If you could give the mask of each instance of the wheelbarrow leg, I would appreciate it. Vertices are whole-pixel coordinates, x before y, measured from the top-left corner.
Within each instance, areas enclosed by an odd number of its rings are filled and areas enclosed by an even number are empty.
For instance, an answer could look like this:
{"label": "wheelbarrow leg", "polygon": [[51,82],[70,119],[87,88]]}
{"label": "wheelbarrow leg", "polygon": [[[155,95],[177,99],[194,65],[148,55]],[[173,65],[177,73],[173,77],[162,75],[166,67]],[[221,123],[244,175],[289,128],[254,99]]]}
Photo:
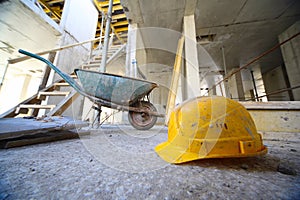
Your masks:
{"label": "wheelbarrow leg", "polygon": [[101,116],[101,111],[102,113],[101,106],[99,105],[95,106],[92,106],[94,107],[92,108],[96,110],[96,117],[92,125],[93,128],[95,124],[96,122],[97,124],[96,128],[98,128],[100,124]]}
{"label": "wheelbarrow leg", "polygon": [[102,109],[101,111],[101,107],[100,105],[97,111],[97,126],[101,125],[100,124],[101,116]]}

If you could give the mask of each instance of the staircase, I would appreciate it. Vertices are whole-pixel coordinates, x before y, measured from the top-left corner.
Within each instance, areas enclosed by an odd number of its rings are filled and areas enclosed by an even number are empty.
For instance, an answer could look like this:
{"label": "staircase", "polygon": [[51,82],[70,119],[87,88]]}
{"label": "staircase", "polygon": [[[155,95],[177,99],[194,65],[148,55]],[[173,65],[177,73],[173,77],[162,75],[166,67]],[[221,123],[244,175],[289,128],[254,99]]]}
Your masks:
{"label": "staircase", "polygon": [[[122,45],[114,45],[109,48],[107,52],[107,65],[110,63],[120,55],[120,54],[125,52],[125,50],[126,44]],[[102,54],[100,53],[92,58],[87,64],[83,65],[82,64],[82,69],[85,69],[98,71],[99,67],[100,67],[102,58]]]}
{"label": "staircase", "polygon": [[[0,114],[0,118],[9,118],[16,117],[21,114],[24,116],[37,117],[41,108],[49,111],[46,114],[47,117],[54,116],[58,116],[62,114],[72,103],[79,95],[72,87],[62,79],[60,79],[47,87],[41,90],[36,94],[25,100],[4,113]],[[115,45],[110,47],[107,53],[108,58],[107,59],[107,64],[108,64],[118,57],[120,54],[126,52],[124,51],[126,44],[122,45]],[[98,55],[92,57],[86,64],[82,65],[82,68],[85,69],[98,71],[101,64],[102,55]],[[49,104],[45,105],[42,104],[43,100],[46,100],[46,97],[55,97],[53,96],[59,97],[63,97],[59,103],[55,105],[54,104],[50,105]],[[71,78],[77,79],[77,76],[75,74],[71,74]],[[60,91],[61,87],[65,87],[64,91]]]}

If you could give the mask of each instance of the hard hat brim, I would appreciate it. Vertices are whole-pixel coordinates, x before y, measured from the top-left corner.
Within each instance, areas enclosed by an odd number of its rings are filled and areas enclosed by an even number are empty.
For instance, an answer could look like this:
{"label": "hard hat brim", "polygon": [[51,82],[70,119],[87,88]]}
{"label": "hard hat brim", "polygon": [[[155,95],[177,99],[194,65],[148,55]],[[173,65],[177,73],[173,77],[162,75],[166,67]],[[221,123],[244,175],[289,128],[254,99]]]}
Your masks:
{"label": "hard hat brim", "polygon": [[262,150],[255,152],[251,152],[235,154],[228,154],[224,153],[220,154],[209,154],[203,155],[192,152],[187,151],[187,149],[181,148],[181,147],[177,145],[173,145],[173,144],[166,141],[156,146],[155,149],[156,153],[164,160],[167,162],[177,164],[191,161],[200,159],[217,158],[247,157],[260,156],[265,154],[269,151],[268,150],[266,146],[262,146]]}

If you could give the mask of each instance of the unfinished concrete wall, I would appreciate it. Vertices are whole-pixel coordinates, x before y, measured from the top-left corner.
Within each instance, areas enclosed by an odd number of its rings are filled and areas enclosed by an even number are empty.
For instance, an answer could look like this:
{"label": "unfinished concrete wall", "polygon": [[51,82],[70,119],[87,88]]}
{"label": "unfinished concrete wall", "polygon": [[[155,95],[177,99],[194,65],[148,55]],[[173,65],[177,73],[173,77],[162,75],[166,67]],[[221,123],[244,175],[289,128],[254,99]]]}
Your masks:
{"label": "unfinished concrete wall", "polygon": [[[98,18],[98,12],[91,0],[66,0],[64,6],[60,27],[64,30],[60,42],[60,46],[64,46],[81,42],[88,40],[93,39],[95,35]],[[67,73],[71,73],[76,68],[80,68],[82,64],[88,61],[90,49],[90,44],[84,44],[86,45],[76,46],[76,47],[60,51],[57,56],[55,60],[55,64],[63,71]],[[81,118],[83,106],[83,98],[81,95],[72,105],[69,109],[64,112],[64,115],[72,116],[77,119]],[[49,99],[49,103],[53,104],[57,104],[60,100],[53,98]],[[61,78],[57,75],[55,75],[55,80]]]}
{"label": "unfinished concrete wall", "polygon": [[[261,97],[264,96],[266,93],[265,88],[265,84],[262,77],[261,66],[258,64],[253,67],[252,66],[251,72],[252,70],[253,77],[255,84],[256,89],[258,97],[259,97],[258,101],[262,101],[265,102],[267,101],[267,97]],[[254,87],[254,82],[253,84],[253,89]]]}
{"label": "unfinished concrete wall", "polygon": [[[285,82],[285,78],[282,71],[282,67],[280,66],[279,66],[263,74],[263,80],[265,84],[266,94],[283,89],[287,88],[287,86]],[[268,100],[271,101],[288,101],[290,100],[288,92],[282,92],[284,93],[280,93],[268,96]]]}
{"label": "unfinished concrete wall", "polygon": [[[9,65],[5,74],[5,71],[7,60],[21,56],[18,52],[18,49],[23,49],[33,52],[38,52],[54,48],[57,44],[58,39],[61,34],[61,31],[58,25],[31,1],[21,0],[16,0],[12,1],[0,1],[0,28],[1,32],[0,45],[0,78],[1,82],[0,99],[0,113],[4,112],[16,105],[23,100],[28,98],[38,91],[39,82],[46,64],[39,61],[33,61],[33,59],[27,61]],[[24,83],[25,78],[27,83],[25,86]]]}
{"label": "unfinished concrete wall", "polygon": [[[281,49],[286,69],[291,87],[295,86],[300,85],[300,78],[299,80],[300,74],[300,37],[298,36],[287,43],[281,46]],[[280,35],[279,36],[279,41],[281,42],[289,38],[298,33],[299,33],[300,29],[300,21],[298,21]],[[296,89],[294,89],[293,92],[294,100],[300,100],[300,88]]]}
{"label": "unfinished concrete wall", "polygon": [[245,102],[239,102],[248,110],[254,121],[258,131],[275,132],[299,133],[300,103],[299,101],[289,101],[271,102],[273,101],[267,102],[254,102],[249,101]]}
{"label": "unfinished concrete wall", "polygon": [[[243,84],[242,79],[241,72],[239,72],[235,74],[228,79],[228,83],[230,99],[231,98],[235,100],[241,100],[241,101],[245,100]],[[236,70],[236,67],[229,72],[229,74]]]}

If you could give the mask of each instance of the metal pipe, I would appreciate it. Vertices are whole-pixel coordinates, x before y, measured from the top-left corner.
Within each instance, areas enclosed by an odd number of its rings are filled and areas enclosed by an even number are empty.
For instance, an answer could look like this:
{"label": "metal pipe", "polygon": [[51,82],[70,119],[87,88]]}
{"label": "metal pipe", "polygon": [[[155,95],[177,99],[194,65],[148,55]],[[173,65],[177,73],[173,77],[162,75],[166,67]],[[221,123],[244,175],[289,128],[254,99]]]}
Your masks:
{"label": "metal pipe", "polygon": [[105,32],[104,44],[102,52],[102,56],[101,65],[99,71],[101,72],[105,72],[106,70],[107,53],[109,40],[110,27],[112,16],[112,14],[113,0],[110,0],[109,2],[109,6],[107,15],[107,19],[106,23]]}
{"label": "metal pipe", "polygon": [[225,77],[227,74],[227,68],[226,64],[225,53],[224,46],[221,47],[223,60],[224,73]]}
{"label": "metal pipe", "polygon": [[253,73],[253,72],[254,71],[250,70],[251,75],[254,89],[255,93],[255,97],[256,101],[259,101],[258,96],[258,94],[256,86],[255,79]]}
{"label": "metal pipe", "polygon": [[[297,85],[289,88],[281,89],[271,92],[268,92],[270,93],[263,95],[257,97],[260,98],[272,95],[277,94],[288,91],[291,91],[295,89],[300,88],[300,85]],[[245,100],[247,101],[256,100],[254,99],[256,98],[252,98],[250,99]]]}
{"label": "metal pipe", "polygon": [[213,89],[222,82],[226,81],[227,80],[232,76],[242,70],[245,69],[263,57],[267,55],[275,50],[284,44],[295,38],[300,35],[300,32],[297,33],[289,38],[274,46],[270,49],[264,52],[258,56],[248,63],[242,66],[238,69],[234,71],[227,76],[222,80],[220,81],[211,88],[208,90],[206,94],[211,90]]}
{"label": "metal pipe", "polygon": [[[60,47],[49,50],[44,51],[36,53],[34,54],[39,55],[41,55],[39,56],[43,55],[53,52],[55,52],[67,49],[72,48],[76,46],[82,45],[88,43],[101,39],[101,37],[97,37],[99,38],[95,38],[91,40],[89,40],[82,42],[73,44]],[[23,57],[16,58],[14,59],[10,59],[8,60],[9,64],[13,64],[27,60],[31,58],[32,57],[27,56],[23,56]]]}
{"label": "metal pipe", "polygon": [[[227,75],[227,67],[226,63],[225,50],[224,46],[221,47],[222,52],[223,62],[224,72],[224,76],[222,77],[226,77]],[[230,93],[228,85],[228,80],[224,81],[225,96],[227,97],[231,96],[229,95]]]}

